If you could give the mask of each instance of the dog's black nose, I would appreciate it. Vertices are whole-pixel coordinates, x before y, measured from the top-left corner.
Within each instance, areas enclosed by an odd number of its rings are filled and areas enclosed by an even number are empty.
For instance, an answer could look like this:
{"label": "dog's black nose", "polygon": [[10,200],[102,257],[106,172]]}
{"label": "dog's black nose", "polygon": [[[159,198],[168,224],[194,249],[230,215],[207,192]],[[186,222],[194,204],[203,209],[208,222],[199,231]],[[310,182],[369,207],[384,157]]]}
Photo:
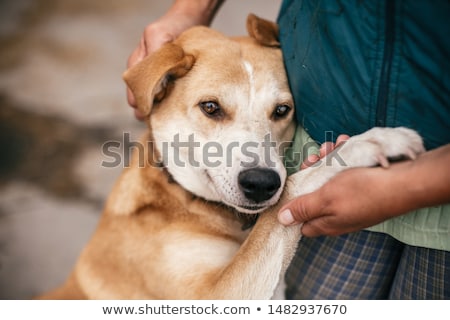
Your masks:
{"label": "dog's black nose", "polygon": [[273,170],[262,168],[253,168],[241,172],[238,177],[238,182],[241,189],[244,193],[245,197],[258,203],[262,202],[269,199],[277,192],[281,185],[281,181],[278,173]]}

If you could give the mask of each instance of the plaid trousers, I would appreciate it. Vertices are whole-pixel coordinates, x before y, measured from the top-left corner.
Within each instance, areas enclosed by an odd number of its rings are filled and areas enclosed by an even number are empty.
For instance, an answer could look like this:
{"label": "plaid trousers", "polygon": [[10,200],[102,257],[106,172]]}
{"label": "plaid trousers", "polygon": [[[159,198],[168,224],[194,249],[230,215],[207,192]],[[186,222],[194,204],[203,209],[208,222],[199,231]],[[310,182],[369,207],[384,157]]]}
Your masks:
{"label": "plaid trousers", "polygon": [[386,234],[366,231],[361,231],[355,233],[334,237],[302,238],[294,258],[286,274],[286,298],[291,299],[438,299],[450,299],[450,252],[406,245]]}

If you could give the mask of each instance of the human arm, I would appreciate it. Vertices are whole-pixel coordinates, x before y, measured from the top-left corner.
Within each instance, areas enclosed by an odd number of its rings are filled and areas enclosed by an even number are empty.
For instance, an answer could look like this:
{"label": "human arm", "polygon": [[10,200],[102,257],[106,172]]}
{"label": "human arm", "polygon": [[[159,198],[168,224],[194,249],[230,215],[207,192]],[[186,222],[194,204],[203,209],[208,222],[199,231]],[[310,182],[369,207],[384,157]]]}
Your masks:
{"label": "human arm", "polygon": [[[130,55],[127,62],[128,69],[139,62],[150,53],[158,49],[163,44],[173,40],[186,29],[196,25],[209,25],[214,17],[215,14],[225,0],[176,0],[164,15],[155,21],[147,25],[145,28],[138,45]],[[131,91],[127,88],[127,96],[128,102],[135,110],[135,114],[138,119],[142,119],[143,117],[136,108],[136,101]]]}
{"label": "human arm", "polygon": [[[315,192],[299,197],[282,207],[279,213],[279,221],[284,224],[296,224],[303,223],[302,234],[310,237],[322,235],[338,235],[355,231],[374,225],[391,218],[405,214],[411,210],[448,203],[450,202],[450,144],[444,146],[422,154],[415,161],[405,161],[391,164],[388,168],[378,167],[349,169],[337,175]],[[289,218],[287,208],[292,214],[294,221]]]}

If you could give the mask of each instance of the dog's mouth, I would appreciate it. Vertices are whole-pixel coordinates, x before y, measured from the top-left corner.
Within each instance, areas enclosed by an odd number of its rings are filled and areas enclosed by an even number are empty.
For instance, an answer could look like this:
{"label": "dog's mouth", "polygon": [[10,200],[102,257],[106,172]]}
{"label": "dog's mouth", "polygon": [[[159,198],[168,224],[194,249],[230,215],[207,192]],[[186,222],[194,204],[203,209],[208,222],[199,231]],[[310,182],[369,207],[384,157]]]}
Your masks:
{"label": "dog's mouth", "polygon": [[[233,201],[232,199],[228,199],[223,193],[219,201],[225,205],[232,208],[238,212],[242,214],[251,215],[257,215],[265,210],[270,206],[272,201],[264,201],[260,203],[255,203],[247,198],[247,201]],[[217,194],[221,195],[221,192],[216,190],[220,188],[216,187],[216,181],[214,181],[208,171],[205,171],[206,176],[211,184],[211,186],[215,189]]]}
{"label": "dog's mouth", "polygon": [[263,211],[267,208],[267,206],[259,205],[253,205],[249,206],[245,205],[240,205],[235,209],[243,213],[248,214],[257,214]]}
{"label": "dog's mouth", "polygon": [[232,203],[222,200],[221,202],[226,206],[231,208],[234,210],[239,214],[251,216],[253,215],[257,215],[265,210],[270,206],[268,205],[248,205]]}

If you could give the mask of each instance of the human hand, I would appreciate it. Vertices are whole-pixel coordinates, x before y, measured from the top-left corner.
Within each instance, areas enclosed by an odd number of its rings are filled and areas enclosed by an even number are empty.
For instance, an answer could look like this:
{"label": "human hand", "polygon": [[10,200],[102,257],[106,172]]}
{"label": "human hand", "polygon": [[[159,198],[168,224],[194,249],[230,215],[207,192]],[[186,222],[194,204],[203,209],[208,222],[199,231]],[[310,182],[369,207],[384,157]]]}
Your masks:
{"label": "human hand", "polygon": [[[384,206],[388,201],[385,190],[391,187],[386,183],[390,178],[383,175],[387,172],[382,168],[359,168],[348,170],[339,174],[315,192],[296,198],[284,206],[279,213],[279,219],[282,224],[289,225],[302,223],[302,234],[306,236],[335,235],[356,231],[383,221],[389,217],[385,212],[393,213],[392,208]],[[349,135],[340,135],[335,143],[331,142],[326,142],[321,146],[319,155],[311,155],[304,162],[300,168],[305,169],[311,166],[332,151],[338,146],[349,139]]]}
{"label": "human hand", "polygon": [[[165,43],[172,41],[185,29],[196,24],[196,22],[177,18],[175,14],[168,12],[168,13],[156,21],[146,26],[140,40],[138,45],[129,57],[127,63],[127,68],[129,68],[143,60],[146,56],[160,48]],[[127,99],[130,106],[134,108],[135,117],[140,120],[142,120],[146,117],[139,111],[136,104],[136,100],[131,90],[127,86]]]}
{"label": "human hand", "polygon": [[[289,202],[280,209],[278,216],[280,223],[287,225],[303,224],[302,229],[302,235],[309,237],[324,235],[333,236],[360,230],[416,209],[450,203],[450,165],[450,143],[419,155],[415,160],[403,161],[389,164],[389,168],[378,167],[349,169],[338,174],[316,191],[299,197]],[[324,146],[321,155],[332,150],[334,145]]]}
{"label": "human hand", "polygon": [[[404,211],[396,209],[396,200],[393,190],[393,186],[389,183],[391,179],[391,169],[377,168],[358,168],[350,169],[338,174],[316,191],[297,198],[282,207],[279,213],[279,219],[281,223],[290,225],[303,223],[302,232],[303,236],[312,237],[322,235],[334,236],[346,233],[357,231],[381,222]],[[285,217],[287,208],[292,213],[292,218]]]}
{"label": "human hand", "polygon": [[341,134],[337,138],[335,143],[331,142],[326,142],[322,144],[319,150],[319,155],[315,154],[312,154],[305,159],[301,165],[302,170],[307,168],[311,166],[317,162],[322,158],[332,151],[337,147],[349,139],[350,137],[349,135]]}
{"label": "human hand", "polygon": [[[159,49],[165,43],[172,41],[180,35],[185,30],[196,25],[209,25],[217,10],[223,1],[211,0],[192,1],[186,0],[177,0],[166,13],[162,17],[146,26],[140,40],[138,45],[131,54],[127,61],[127,69],[138,63],[151,53]],[[137,119],[142,120],[146,117],[137,109],[136,100],[130,89],[127,87],[127,99],[130,106],[134,108],[135,115]]]}

